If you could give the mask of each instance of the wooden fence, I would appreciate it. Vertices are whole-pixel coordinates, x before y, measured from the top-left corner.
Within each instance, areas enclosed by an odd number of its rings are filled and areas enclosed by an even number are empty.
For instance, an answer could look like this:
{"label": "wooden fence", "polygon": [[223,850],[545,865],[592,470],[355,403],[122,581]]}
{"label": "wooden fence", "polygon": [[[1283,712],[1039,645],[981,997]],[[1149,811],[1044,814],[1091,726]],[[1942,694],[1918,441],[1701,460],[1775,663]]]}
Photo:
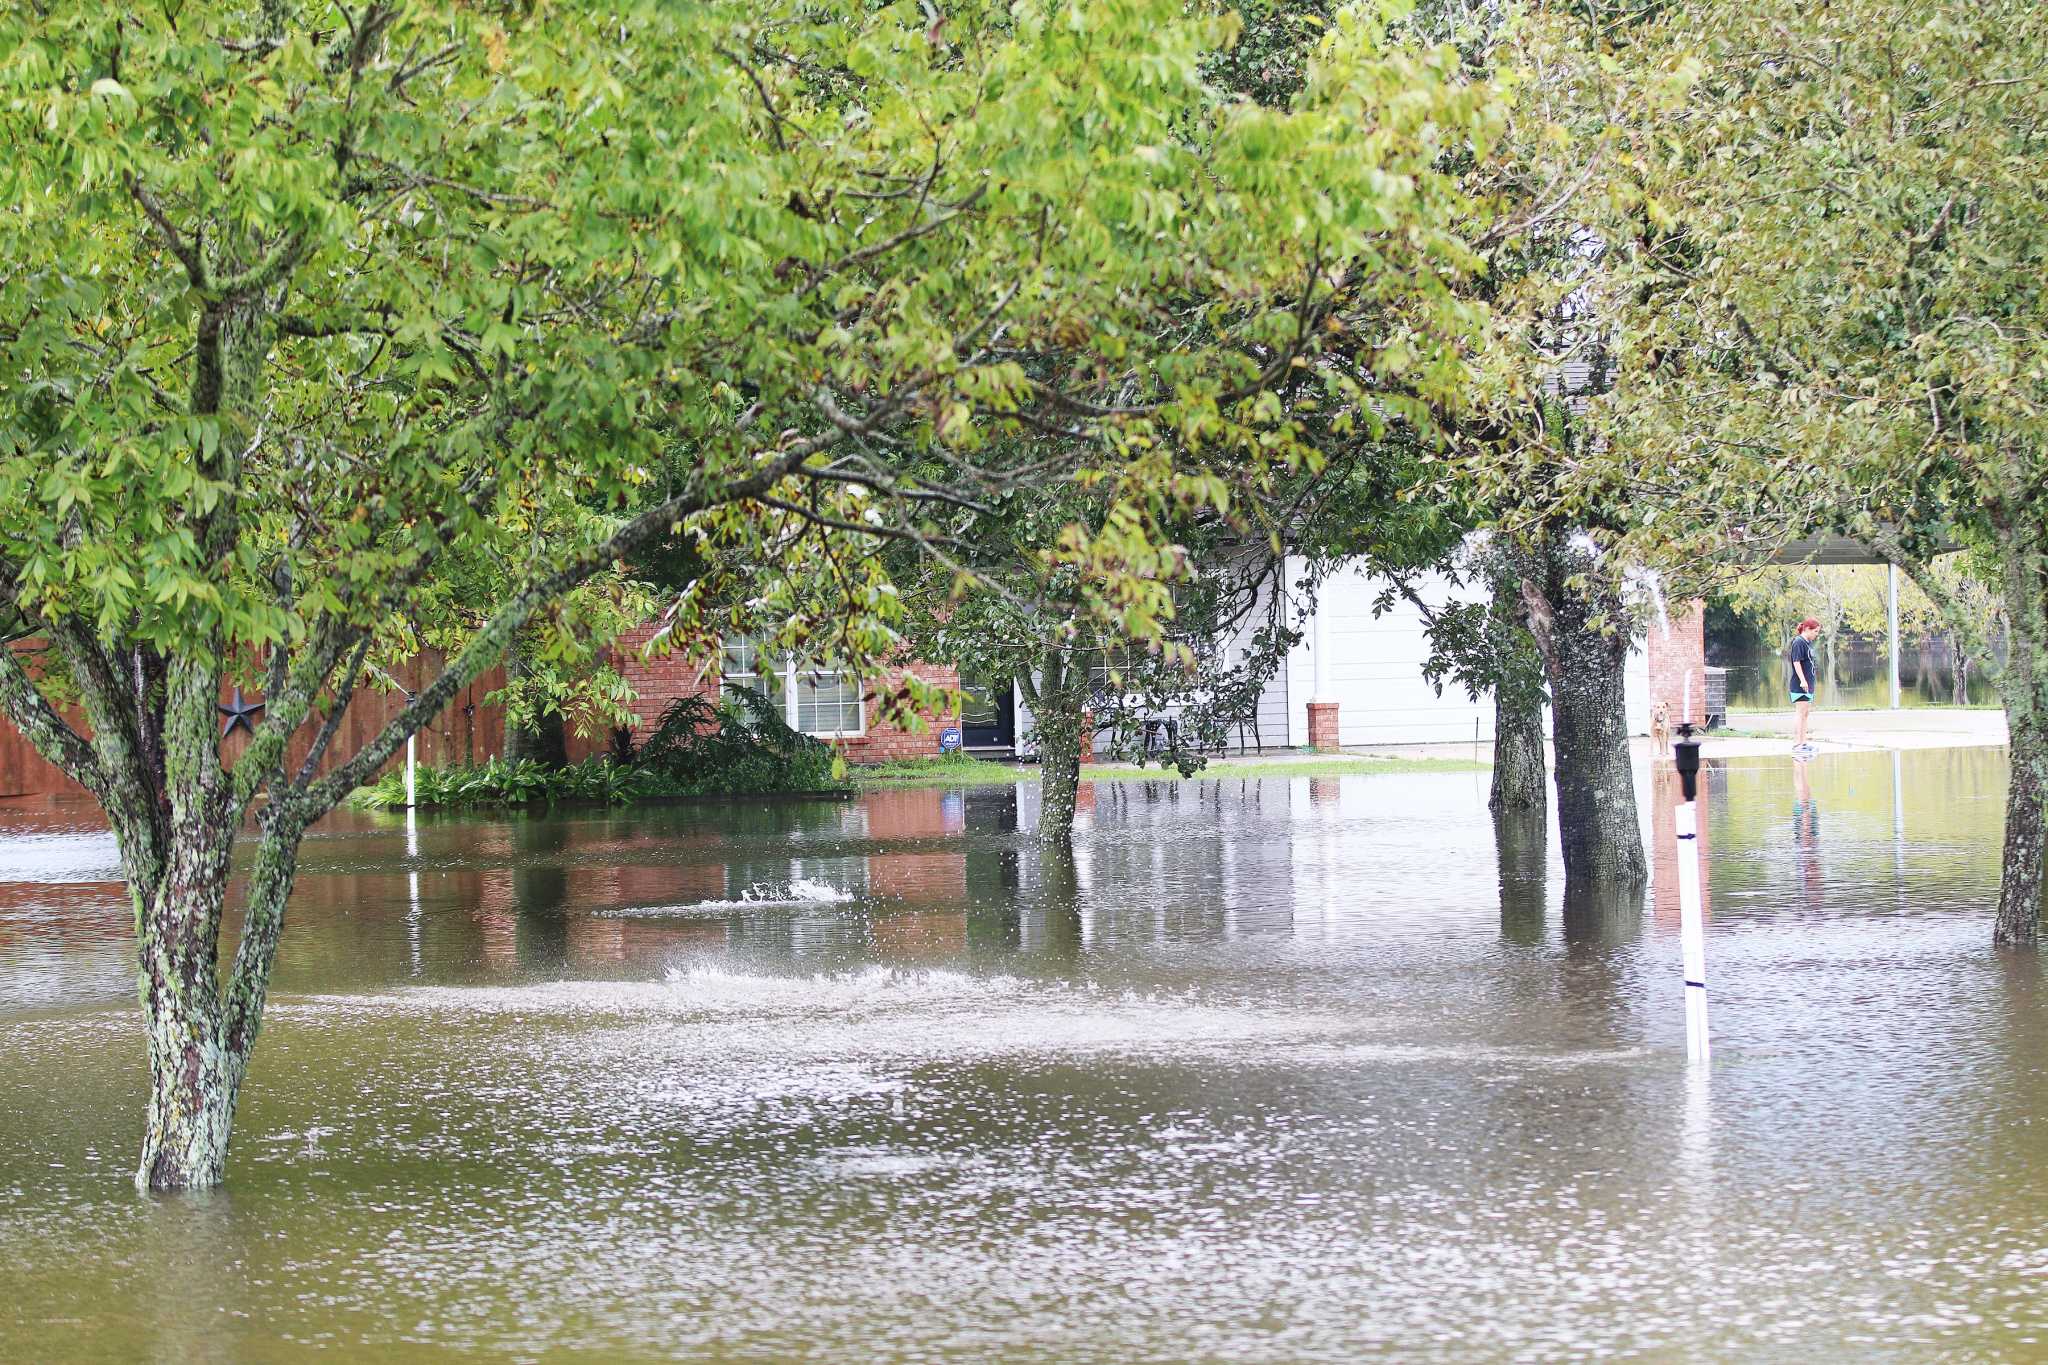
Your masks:
{"label": "wooden fence", "polygon": [[[483,699],[505,684],[502,669],[493,668],[470,684],[417,736],[420,763],[442,765],[481,762],[502,752],[505,726],[502,708]],[[86,796],[85,791],[41,757],[12,724],[0,718],[0,796]],[[403,695],[365,683],[354,694],[345,719],[321,764],[323,771],[347,760],[403,708]],[[417,688],[437,674],[442,660],[430,652],[393,674],[404,688]],[[318,711],[295,735],[289,752],[292,765],[302,761],[323,718]],[[232,763],[248,744],[247,732],[240,730],[221,741],[222,762]],[[385,768],[403,765],[403,748]],[[231,690],[224,687],[221,700],[226,701]],[[70,719],[84,729],[76,715]]]}

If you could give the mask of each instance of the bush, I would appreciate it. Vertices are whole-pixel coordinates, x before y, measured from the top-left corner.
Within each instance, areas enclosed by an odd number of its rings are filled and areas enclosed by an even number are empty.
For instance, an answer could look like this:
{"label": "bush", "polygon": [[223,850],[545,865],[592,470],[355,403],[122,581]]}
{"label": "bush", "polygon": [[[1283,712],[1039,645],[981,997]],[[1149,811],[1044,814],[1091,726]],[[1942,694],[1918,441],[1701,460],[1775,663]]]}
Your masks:
{"label": "bush", "polygon": [[[745,690],[714,705],[697,696],[680,698],[664,712],[656,729],[638,750],[614,744],[614,757],[597,757],[557,769],[533,760],[490,760],[482,765],[416,769],[417,801],[420,806],[463,807],[580,801],[619,804],[655,796],[742,794],[826,790],[839,784],[838,760],[829,746],[790,728],[775,707],[757,693]],[[397,768],[355,793],[353,803],[368,808],[402,808],[405,804],[404,772]]]}
{"label": "bush", "polygon": [[676,794],[726,794],[827,789],[839,781],[839,762],[829,746],[788,726],[778,707],[756,691],[742,689],[723,698],[715,705],[696,695],[679,698],[664,711],[655,730],[639,748],[636,764]]}
{"label": "bush", "polygon": [[[534,760],[507,761],[495,758],[481,765],[440,768],[424,766],[417,768],[417,801],[420,806],[460,807],[566,801],[621,803],[658,793],[659,784],[641,770],[619,766],[599,757],[555,769]],[[405,782],[402,768],[389,772],[354,795],[355,804],[372,808],[402,808],[405,803]]]}

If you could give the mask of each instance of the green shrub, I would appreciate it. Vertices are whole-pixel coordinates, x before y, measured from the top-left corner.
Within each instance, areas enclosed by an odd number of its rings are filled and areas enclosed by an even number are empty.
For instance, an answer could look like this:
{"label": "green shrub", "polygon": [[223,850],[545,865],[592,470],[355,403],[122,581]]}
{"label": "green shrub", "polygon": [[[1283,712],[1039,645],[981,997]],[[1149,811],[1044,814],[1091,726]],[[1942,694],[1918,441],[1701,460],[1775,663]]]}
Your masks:
{"label": "green shrub", "polygon": [[[460,807],[577,801],[620,803],[659,793],[659,783],[638,769],[621,767],[599,757],[556,769],[533,760],[507,761],[495,758],[480,765],[439,768],[423,765],[416,770],[417,800],[420,806]],[[405,805],[405,782],[402,768],[389,772],[354,795],[354,803],[371,808],[399,808]]]}
{"label": "green shrub", "polygon": [[[581,801],[619,804],[656,796],[770,793],[830,789],[838,783],[838,761],[829,745],[791,729],[774,706],[754,692],[739,692],[715,705],[695,696],[681,698],[668,708],[648,740],[635,751],[631,745],[614,745],[614,754],[556,768],[531,760],[507,761],[495,758],[477,766],[421,767],[416,770],[417,802],[421,807],[464,807]],[[353,795],[353,804],[370,808],[402,808],[405,804],[404,770],[395,769]]]}
{"label": "green shrub", "polygon": [[675,794],[729,794],[827,789],[839,781],[839,762],[831,747],[788,726],[779,707],[757,692],[742,688],[713,703],[695,695],[678,698],[663,713],[654,732],[639,747],[635,760],[638,769],[653,775]]}

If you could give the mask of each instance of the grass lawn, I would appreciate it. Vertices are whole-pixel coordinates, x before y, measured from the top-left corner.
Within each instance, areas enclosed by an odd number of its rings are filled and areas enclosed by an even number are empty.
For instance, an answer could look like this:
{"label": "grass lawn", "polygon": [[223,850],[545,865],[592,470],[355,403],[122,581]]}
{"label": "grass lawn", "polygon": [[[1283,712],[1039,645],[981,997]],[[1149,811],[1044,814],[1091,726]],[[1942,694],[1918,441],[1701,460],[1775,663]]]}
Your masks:
{"label": "grass lawn", "polygon": [[862,788],[911,786],[1012,784],[1035,778],[1036,767],[986,760],[956,753],[928,758],[902,760],[872,765],[848,765],[847,779]]}
{"label": "grass lawn", "polygon": [[[1488,765],[1468,759],[1279,756],[1267,758],[1212,762],[1191,780],[1225,780],[1483,771]],[[944,785],[1000,785],[1036,779],[1037,766],[950,755],[849,768],[848,778],[863,788]],[[1182,781],[1175,770],[1119,764],[1084,764],[1082,781]]]}

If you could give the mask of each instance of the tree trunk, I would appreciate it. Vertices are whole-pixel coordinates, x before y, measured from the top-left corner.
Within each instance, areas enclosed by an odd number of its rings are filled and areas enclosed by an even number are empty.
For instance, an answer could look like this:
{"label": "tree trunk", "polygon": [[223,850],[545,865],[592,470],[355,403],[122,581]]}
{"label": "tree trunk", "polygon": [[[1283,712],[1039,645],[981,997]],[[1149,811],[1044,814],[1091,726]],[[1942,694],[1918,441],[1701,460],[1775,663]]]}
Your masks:
{"label": "tree trunk", "polygon": [[1969,702],[1968,684],[1969,658],[1962,640],[1958,636],[1953,643],[1953,663],[1952,704],[1965,707]]}
{"label": "tree trunk", "polygon": [[1838,641],[1839,630],[1831,630],[1826,638],[1825,657],[1825,667],[1826,697],[1831,701],[1839,698]]}
{"label": "tree trunk", "polygon": [[1505,688],[1496,691],[1496,732],[1489,809],[1496,813],[1545,810],[1546,757],[1543,730],[1543,705],[1540,691],[1525,693]]}
{"label": "tree trunk", "polygon": [[2048,800],[2048,733],[2035,709],[2008,707],[2010,765],[2000,890],[1993,942],[2002,945],[2033,945],[2038,939],[2041,914],[2044,861],[2044,800]]}
{"label": "tree trunk", "polygon": [[1524,578],[1523,591],[1530,625],[1550,683],[1558,813],[1568,892],[1575,881],[1637,887],[1647,881],[1647,863],[1637,815],[1625,717],[1624,668],[1630,645],[1625,608],[1616,589],[1606,584],[1590,551],[1547,536],[1535,550],[1542,578]]}
{"label": "tree trunk", "polygon": [[217,1185],[223,1175],[235,1100],[224,1039],[220,1035],[214,952],[216,940],[205,921],[217,923],[220,888],[188,885],[160,890],[153,904],[139,908],[141,970],[140,991],[146,1032],[149,1084],[144,1141],[135,1183],[153,1191]]}
{"label": "tree trunk", "polygon": [[[1998,531],[2000,594],[2003,599],[2006,657],[1996,676],[2008,729],[2009,774],[1999,894],[1994,929],[1995,945],[2034,945],[2039,939],[2043,894],[2044,846],[2048,846],[2048,815],[2044,815],[2044,801],[2048,801],[2048,558],[2034,530],[1993,509]],[[1970,607],[1951,593],[1926,563],[1902,563],[1937,604],[1958,641],[1958,678],[1963,672],[1962,638],[1986,636]]]}
{"label": "tree trunk", "polygon": [[161,1191],[212,1187],[223,1177],[239,1090],[261,1025],[286,903],[295,878],[302,827],[271,815],[267,820],[250,869],[248,900],[240,942],[222,994],[217,971],[219,931],[236,829],[228,825],[198,823],[174,830],[171,872],[153,897],[136,890],[138,944],[142,961],[141,998],[147,1036],[150,1085],[143,1148],[136,1178],[138,1188]]}
{"label": "tree trunk", "polygon": [[1056,651],[1046,652],[1036,679],[1020,679],[1032,709],[1032,723],[1041,771],[1041,811],[1037,835],[1040,844],[1063,845],[1070,843],[1077,802],[1081,748],[1086,741],[1087,668]]}
{"label": "tree trunk", "polygon": [[[515,722],[512,712],[508,712],[504,743],[504,757],[508,762],[526,760],[535,761],[552,768],[567,766],[567,737],[565,719],[557,712],[536,711]],[[517,692],[533,671],[533,665],[526,654],[526,643],[517,639],[505,658],[508,689]]]}

